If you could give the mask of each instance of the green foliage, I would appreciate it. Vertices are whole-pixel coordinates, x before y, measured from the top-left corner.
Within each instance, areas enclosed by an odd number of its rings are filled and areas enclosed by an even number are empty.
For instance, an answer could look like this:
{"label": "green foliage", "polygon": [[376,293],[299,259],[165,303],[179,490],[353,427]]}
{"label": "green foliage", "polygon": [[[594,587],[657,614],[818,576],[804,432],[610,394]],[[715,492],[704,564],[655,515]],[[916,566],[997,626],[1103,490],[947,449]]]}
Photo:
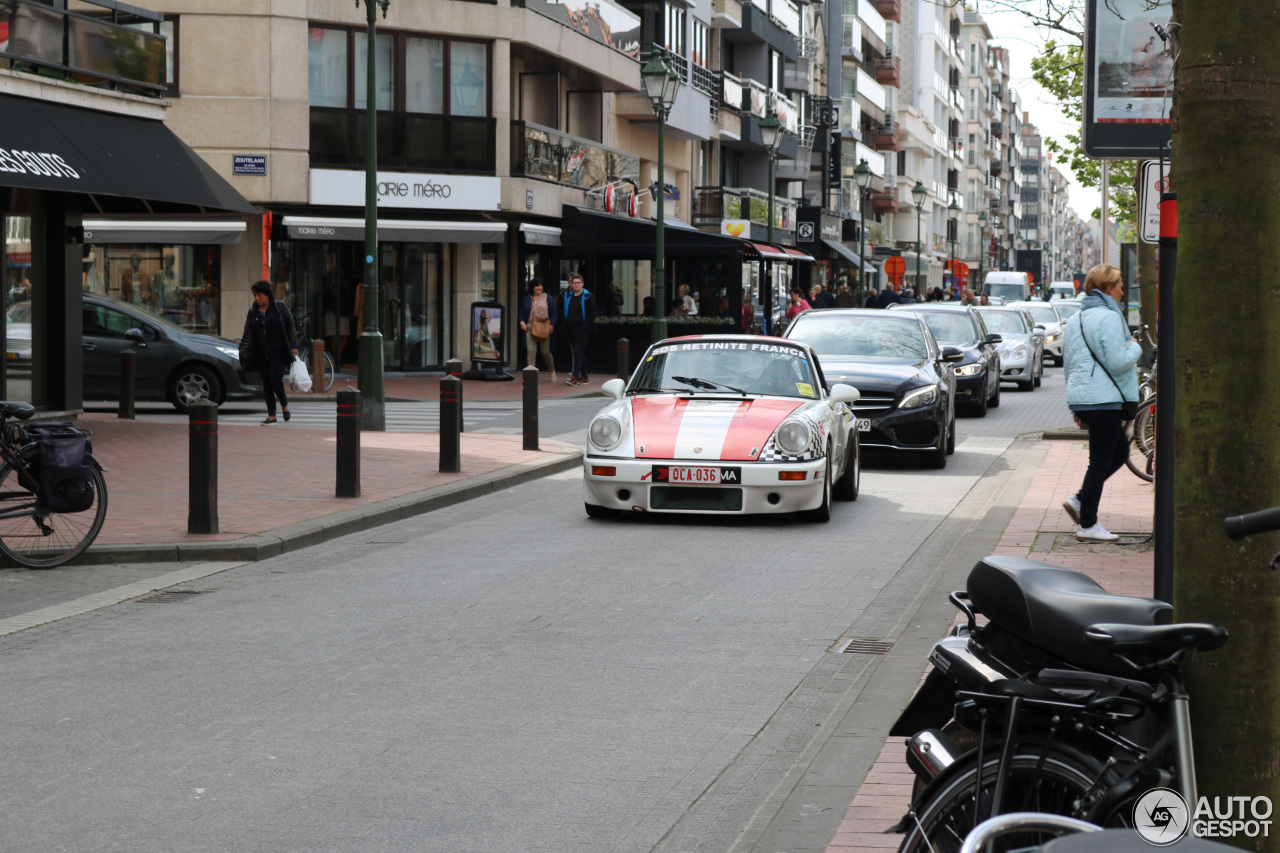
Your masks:
{"label": "green foliage", "polygon": [[[1056,99],[1065,116],[1077,123],[1082,121],[1083,76],[1083,50],[1081,44],[1065,44],[1052,40],[1045,43],[1043,54],[1032,60],[1033,79]],[[1087,157],[1081,147],[1080,132],[1066,134],[1062,139],[1046,138],[1045,147],[1055,154],[1059,163],[1065,162],[1081,186],[1088,188],[1101,187],[1101,161]],[[1134,223],[1136,215],[1136,199],[1134,191],[1137,161],[1111,161],[1109,168],[1110,215],[1114,222]],[[1094,218],[1100,218],[1100,207],[1091,212]]]}

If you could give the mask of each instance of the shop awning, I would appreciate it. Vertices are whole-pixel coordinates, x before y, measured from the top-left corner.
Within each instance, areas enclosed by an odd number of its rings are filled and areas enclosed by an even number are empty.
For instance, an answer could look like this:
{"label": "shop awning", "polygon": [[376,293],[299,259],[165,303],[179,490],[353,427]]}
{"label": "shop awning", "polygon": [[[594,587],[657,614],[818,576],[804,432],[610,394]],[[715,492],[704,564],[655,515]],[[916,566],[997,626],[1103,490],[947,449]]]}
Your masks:
{"label": "shop awning", "polygon": [[[487,243],[502,242],[507,230],[507,223],[481,221],[469,222],[422,220],[402,220],[378,219],[378,239],[385,241],[458,243]],[[365,219],[285,216],[282,221],[292,239],[363,241],[365,232]]]}
{"label": "shop awning", "polygon": [[524,236],[525,242],[530,245],[561,246],[562,229],[558,227],[538,225],[529,223],[521,223],[520,230]]}
{"label": "shop awning", "polygon": [[823,242],[831,252],[851,263],[856,267],[862,263],[858,255],[838,241],[823,238]]}
{"label": "shop awning", "polygon": [[759,253],[762,258],[769,259],[773,259],[790,260],[789,256],[783,249],[775,247],[769,244],[749,242],[749,245]]}
{"label": "shop awning", "polygon": [[789,257],[798,260],[812,262],[815,260],[811,255],[799,250],[787,247],[783,247],[784,250]]}
{"label": "shop awning", "polygon": [[[655,220],[620,216],[573,205],[563,205],[562,244],[570,252],[610,255],[619,258],[653,258],[656,238]],[[744,244],[743,240],[684,226],[672,226],[672,219],[664,222],[664,247],[667,255],[686,257],[712,254],[741,257]]]}
{"label": "shop awning", "polygon": [[256,214],[258,210],[160,121],[97,111],[8,95],[0,95],[0,186],[129,198]]}
{"label": "shop awning", "polygon": [[247,229],[246,222],[238,220],[195,220],[87,219],[83,221],[86,244],[136,243],[174,245],[198,244],[203,245],[239,243]]}

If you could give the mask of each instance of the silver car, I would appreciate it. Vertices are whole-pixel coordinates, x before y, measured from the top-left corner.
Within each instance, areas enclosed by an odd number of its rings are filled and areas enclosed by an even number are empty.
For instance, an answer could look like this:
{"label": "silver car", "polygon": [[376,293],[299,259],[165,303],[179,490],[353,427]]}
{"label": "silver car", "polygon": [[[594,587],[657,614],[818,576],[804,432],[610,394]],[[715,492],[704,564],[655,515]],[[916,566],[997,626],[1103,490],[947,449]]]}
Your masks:
{"label": "silver car", "polygon": [[1066,317],[1060,314],[1053,303],[1040,300],[1034,301],[1023,301],[1010,303],[1008,307],[1022,308],[1032,315],[1035,325],[1044,327],[1045,342],[1044,346],[1046,357],[1050,357],[1055,365],[1061,366],[1063,362],[1063,343],[1062,338]]}
{"label": "silver car", "polygon": [[998,307],[978,306],[976,310],[980,313],[988,331],[1003,337],[999,347],[1001,367],[1001,381],[1016,383],[1021,391],[1032,391],[1041,384],[1043,373],[1044,335],[1036,331],[1031,315],[1022,309],[1005,306]]}

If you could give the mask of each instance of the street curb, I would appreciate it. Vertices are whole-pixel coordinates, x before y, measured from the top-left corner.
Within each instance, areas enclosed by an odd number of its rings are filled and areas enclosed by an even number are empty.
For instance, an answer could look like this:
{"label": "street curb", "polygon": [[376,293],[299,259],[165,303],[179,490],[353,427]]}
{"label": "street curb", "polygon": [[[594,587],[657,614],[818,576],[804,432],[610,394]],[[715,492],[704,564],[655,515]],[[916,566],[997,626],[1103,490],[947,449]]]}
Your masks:
{"label": "street curb", "polygon": [[371,529],[458,504],[577,467],[581,464],[582,452],[577,449],[552,453],[548,458],[523,462],[463,480],[349,509],[235,540],[204,542],[92,546],[69,564],[92,565],[157,562],[260,561],[361,531]]}
{"label": "street curb", "polygon": [[1042,432],[1039,437],[1044,440],[1062,440],[1083,441],[1088,440],[1089,435],[1087,431],[1074,428],[1065,428],[1061,429]]}

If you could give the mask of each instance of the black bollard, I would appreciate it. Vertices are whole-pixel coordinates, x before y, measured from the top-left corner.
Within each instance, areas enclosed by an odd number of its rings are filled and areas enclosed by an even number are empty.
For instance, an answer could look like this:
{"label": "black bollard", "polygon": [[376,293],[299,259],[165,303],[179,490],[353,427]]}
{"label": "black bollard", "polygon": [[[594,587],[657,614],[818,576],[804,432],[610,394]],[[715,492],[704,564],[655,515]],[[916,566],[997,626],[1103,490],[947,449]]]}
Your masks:
{"label": "black bollard", "polygon": [[445,369],[446,375],[454,377],[459,380],[457,388],[457,415],[458,433],[465,432],[465,427],[463,415],[463,408],[462,361],[458,359],[450,359],[445,362]]}
{"label": "black bollard", "polygon": [[523,449],[535,451],[540,450],[538,437],[539,425],[539,393],[538,389],[539,373],[537,367],[529,366],[522,370],[523,378]]}
{"label": "black bollard", "polygon": [[460,422],[459,411],[461,407],[461,380],[453,376],[446,376],[441,379],[440,388],[439,472],[444,473],[457,473],[461,472],[460,447]]}
{"label": "black bollard", "polygon": [[360,473],[361,441],[360,418],[360,393],[358,389],[348,386],[337,393],[336,456],[336,498],[358,498],[361,492]]}
{"label": "black bollard", "polygon": [[118,417],[122,419],[135,419],[136,361],[136,352],[131,348],[127,348],[121,352],[120,385],[120,390],[118,406]]}
{"label": "black bollard", "polygon": [[219,534],[217,474],[218,450],[218,406],[207,400],[199,400],[189,406],[189,501],[188,534]]}
{"label": "black bollard", "polygon": [[626,380],[629,378],[629,341],[625,338],[619,338],[617,342],[617,377]]}

